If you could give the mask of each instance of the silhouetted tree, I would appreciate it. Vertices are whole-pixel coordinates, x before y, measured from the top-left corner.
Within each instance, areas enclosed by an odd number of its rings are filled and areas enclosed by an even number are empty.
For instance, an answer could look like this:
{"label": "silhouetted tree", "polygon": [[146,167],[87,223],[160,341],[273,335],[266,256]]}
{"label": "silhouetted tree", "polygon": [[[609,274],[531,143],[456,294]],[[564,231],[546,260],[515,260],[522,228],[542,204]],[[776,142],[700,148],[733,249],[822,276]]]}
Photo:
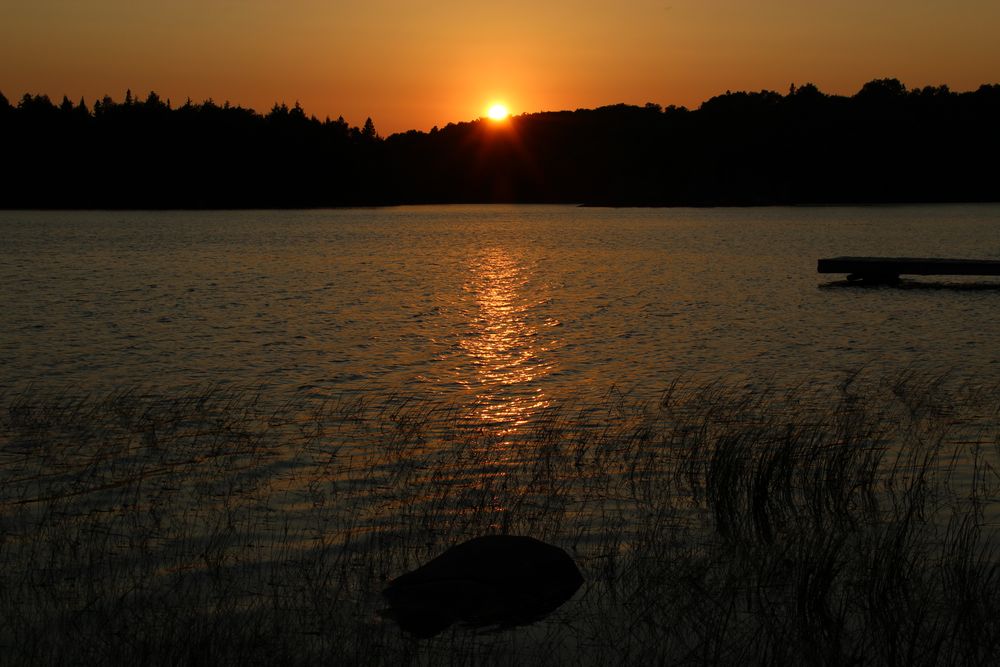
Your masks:
{"label": "silhouetted tree", "polygon": [[790,91],[789,96],[793,97],[800,100],[818,100],[825,97],[813,83],[807,83],[797,88],[793,84]]}
{"label": "silhouetted tree", "polygon": [[33,96],[26,92],[19,105],[19,110],[26,114],[39,116],[56,110],[55,106],[47,95],[39,95]]}
{"label": "silhouetted tree", "polygon": [[939,86],[926,86],[922,88],[912,90],[911,94],[923,97],[948,97],[952,93],[947,85],[941,85]]}
{"label": "silhouetted tree", "polygon": [[113,99],[109,95],[105,95],[100,100],[96,100],[94,104],[94,116],[98,118],[106,114],[113,112],[116,106],[116,104]]}
{"label": "silhouetted tree", "polygon": [[864,84],[856,96],[860,100],[868,100],[883,101],[902,98],[906,93],[906,86],[896,78],[885,78],[870,81]]}

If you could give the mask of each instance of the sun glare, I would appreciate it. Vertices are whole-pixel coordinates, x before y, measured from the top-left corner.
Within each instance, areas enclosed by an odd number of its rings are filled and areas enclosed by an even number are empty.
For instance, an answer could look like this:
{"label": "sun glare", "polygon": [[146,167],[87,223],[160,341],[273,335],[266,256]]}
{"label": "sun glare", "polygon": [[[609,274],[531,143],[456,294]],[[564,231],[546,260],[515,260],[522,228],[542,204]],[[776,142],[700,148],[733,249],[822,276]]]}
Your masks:
{"label": "sun glare", "polygon": [[509,110],[504,104],[497,103],[490,106],[487,112],[487,116],[494,121],[505,120],[509,115]]}

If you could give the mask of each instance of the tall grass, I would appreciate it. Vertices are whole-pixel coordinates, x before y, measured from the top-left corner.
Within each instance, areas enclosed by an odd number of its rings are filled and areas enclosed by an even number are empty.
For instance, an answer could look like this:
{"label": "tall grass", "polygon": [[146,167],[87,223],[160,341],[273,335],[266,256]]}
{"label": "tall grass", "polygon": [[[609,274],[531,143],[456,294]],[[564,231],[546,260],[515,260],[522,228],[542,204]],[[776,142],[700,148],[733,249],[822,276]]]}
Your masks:
{"label": "tall grass", "polygon": [[[0,650],[4,664],[799,664],[993,664],[1000,651],[1000,576],[996,537],[1000,404],[996,390],[908,372],[891,379],[850,377],[838,388],[781,390],[674,382],[657,401],[640,401],[613,390],[602,401],[542,408],[520,429],[497,428],[474,418],[475,408],[410,397],[355,395],[324,402],[298,396],[278,405],[258,393],[211,387],[172,399],[134,391],[96,398],[29,394],[5,397],[0,404]],[[480,633],[458,626],[431,640],[412,640],[378,615],[384,583],[458,542],[488,532],[530,535],[567,548],[587,579],[574,599],[538,625]]]}

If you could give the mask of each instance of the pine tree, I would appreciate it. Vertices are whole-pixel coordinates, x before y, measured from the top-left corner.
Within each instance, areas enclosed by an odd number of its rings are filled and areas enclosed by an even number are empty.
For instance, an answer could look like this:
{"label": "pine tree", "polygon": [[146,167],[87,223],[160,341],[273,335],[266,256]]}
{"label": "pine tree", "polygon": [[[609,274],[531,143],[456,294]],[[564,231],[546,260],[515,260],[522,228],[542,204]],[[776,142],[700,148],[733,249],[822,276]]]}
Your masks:
{"label": "pine tree", "polygon": [[374,140],[379,138],[372,120],[369,116],[366,120],[361,133],[362,137],[366,140]]}

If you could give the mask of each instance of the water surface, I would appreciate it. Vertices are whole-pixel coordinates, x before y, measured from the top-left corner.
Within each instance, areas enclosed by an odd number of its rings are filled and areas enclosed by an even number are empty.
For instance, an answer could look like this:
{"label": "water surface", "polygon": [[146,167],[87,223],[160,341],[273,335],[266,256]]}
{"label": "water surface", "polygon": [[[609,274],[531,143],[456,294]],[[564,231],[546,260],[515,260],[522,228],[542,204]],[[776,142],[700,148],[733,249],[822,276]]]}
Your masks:
{"label": "water surface", "polygon": [[17,392],[30,387],[100,392],[137,385],[166,393],[209,383],[260,386],[272,394],[304,391],[320,397],[358,391],[410,392],[480,405],[483,419],[514,423],[546,403],[602,394],[612,387],[653,396],[678,374],[781,386],[833,382],[861,366],[892,370],[910,367],[988,381],[1000,380],[1000,282],[925,277],[904,288],[848,288],[814,271],[817,257],[864,255],[1000,258],[1000,205],[935,206],[714,209],[598,209],[563,206],[456,206],[347,210],[196,212],[0,212],[0,311],[2,315],[0,391]]}

